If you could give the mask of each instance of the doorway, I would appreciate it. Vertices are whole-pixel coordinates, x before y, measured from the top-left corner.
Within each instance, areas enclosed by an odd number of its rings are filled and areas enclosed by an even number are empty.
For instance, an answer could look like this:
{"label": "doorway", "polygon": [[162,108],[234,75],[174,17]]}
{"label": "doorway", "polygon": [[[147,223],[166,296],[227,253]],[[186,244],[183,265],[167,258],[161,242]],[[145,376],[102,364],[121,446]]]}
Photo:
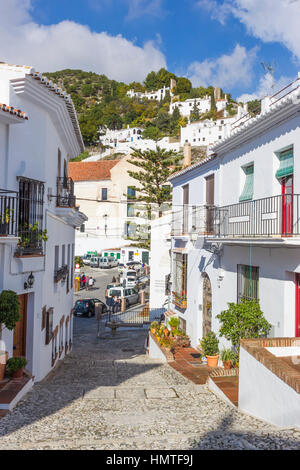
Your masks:
{"label": "doorway", "polygon": [[211,234],[209,233],[213,233],[214,229],[214,173],[206,178],[206,233]]}
{"label": "doorway", "polygon": [[22,356],[26,357],[26,333],[27,327],[26,329],[27,323],[27,294],[22,294],[24,295],[19,295],[20,309],[20,313],[21,317],[19,321],[18,321],[14,330],[13,339],[13,357]]}
{"label": "doorway", "polygon": [[211,283],[209,277],[205,272],[203,275],[203,304],[202,327],[202,337],[206,336],[208,333],[212,331],[212,294]]}
{"label": "doorway", "polygon": [[289,236],[293,234],[293,175],[281,179],[282,188],[282,192],[281,215],[281,236]]}

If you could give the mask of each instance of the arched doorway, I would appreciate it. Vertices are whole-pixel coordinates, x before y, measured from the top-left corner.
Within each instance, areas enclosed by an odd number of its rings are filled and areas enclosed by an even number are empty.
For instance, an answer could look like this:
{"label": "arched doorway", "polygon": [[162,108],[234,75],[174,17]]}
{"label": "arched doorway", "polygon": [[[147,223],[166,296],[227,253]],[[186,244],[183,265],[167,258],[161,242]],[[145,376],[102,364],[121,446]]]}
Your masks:
{"label": "arched doorway", "polygon": [[211,331],[212,327],[212,296],[211,283],[209,277],[206,273],[203,273],[203,308],[202,329],[202,333],[203,337],[205,336]]}

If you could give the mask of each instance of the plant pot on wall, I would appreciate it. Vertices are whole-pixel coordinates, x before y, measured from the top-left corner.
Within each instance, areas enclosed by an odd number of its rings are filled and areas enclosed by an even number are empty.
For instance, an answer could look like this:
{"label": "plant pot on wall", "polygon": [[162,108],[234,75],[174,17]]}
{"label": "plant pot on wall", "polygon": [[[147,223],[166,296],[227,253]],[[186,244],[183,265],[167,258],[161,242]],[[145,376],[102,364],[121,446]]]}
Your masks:
{"label": "plant pot on wall", "polygon": [[232,361],[230,360],[225,360],[224,362],[223,360],[223,365],[225,370],[227,370],[231,369],[232,365]]}
{"label": "plant pot on wall", "polygon": [[219,355],[211,356],[207,356],[206,354],[207,361],[207,365],[210,367],[217,367],[218,365],[218,363]]}
{"label": "plant pot on wall", "polygon": [[7,359],[8,361],[8,352],[6,351],[0,351],[0,381],[3,380],[5,374]]}
{"label": "plant pot on wall", "polygon": [[11,374],[11,378],[16,379],[21,379],[23,376],[23,368],[20,369],[15,371],[14,370]]}

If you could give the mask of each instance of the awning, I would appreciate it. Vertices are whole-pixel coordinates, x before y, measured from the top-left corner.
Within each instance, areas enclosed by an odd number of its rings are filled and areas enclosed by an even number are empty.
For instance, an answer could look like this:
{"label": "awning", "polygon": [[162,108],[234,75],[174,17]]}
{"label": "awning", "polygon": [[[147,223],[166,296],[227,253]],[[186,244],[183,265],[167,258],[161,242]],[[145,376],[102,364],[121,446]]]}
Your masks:
{"label": "awning", "polygon": [[293,153],[293,149],[289,149],[285,151],[280,153],[279,156],[280,162],[280,166],[276,173],[276,177],[278,178],[282,178],[293,174],[294,168],[293,164],[294,162]]}
{"label": "awning", "polygon": [[254,169],[254,165],[251,165],[244,168],[243,169],[245,173],[246,177],[244,187],[241,195],[239,199],[240,203],[242,201],[252,200],[253,196],[253,187]]}

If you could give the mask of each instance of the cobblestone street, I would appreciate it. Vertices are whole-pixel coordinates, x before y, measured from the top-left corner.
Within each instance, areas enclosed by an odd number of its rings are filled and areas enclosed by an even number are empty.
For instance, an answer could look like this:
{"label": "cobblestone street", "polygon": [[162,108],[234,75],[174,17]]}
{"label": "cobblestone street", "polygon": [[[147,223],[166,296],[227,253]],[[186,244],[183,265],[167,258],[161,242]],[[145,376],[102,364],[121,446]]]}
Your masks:
{"label": "cobblestone street", "polygon": [[144,350],[146,330],[119,330],[114,338],[108,331],[102,339],[96,339],[97,321],[93,318],[76,318],[74,322],[74,349],[55,372],[44,381],[35,385],[33,389],[16,407],[13,411],[0,420],[0,449],[300,449],[300,432],[289,430],[282,431],[240,413],[220,400],[204,386],[196,386],[167,365],[148,358]]}

